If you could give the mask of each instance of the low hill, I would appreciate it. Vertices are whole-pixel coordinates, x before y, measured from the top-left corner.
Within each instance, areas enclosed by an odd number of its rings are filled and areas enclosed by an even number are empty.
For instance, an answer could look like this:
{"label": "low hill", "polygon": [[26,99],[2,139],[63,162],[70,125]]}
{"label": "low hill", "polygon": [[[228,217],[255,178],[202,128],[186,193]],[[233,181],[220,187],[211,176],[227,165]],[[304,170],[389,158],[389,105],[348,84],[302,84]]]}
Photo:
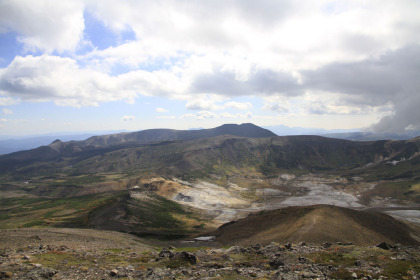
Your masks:
{"label": "low hill", "polygon": [[254,244],[256,243],[267,244],[273,241],[278,242],[288,242],[297,243],[303,241],[310,243],[338,242],[349,243],[360,245],[374,245],[384,242],[392,244],[398,243],[405,244],[418,244],[419,242],[412,237],[409,227],[387,215],[381,213],[361,211],[329,205],[312,205],[314,206],[292,207],[271,211],[265,211],[249,215],[248,217],[222,225],[218,230],[210,234],[216,236],[216,240],[223,244]]}

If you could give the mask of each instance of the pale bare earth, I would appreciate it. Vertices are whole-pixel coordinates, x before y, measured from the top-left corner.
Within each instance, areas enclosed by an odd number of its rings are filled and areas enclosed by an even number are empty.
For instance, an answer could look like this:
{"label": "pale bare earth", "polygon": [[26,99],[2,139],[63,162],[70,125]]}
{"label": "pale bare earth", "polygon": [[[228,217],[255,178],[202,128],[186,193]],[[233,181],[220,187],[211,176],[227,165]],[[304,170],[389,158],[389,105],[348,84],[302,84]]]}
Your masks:
{"label": "pale bare earth", "polygon": [[[167,197],[179,203],[205,211],[213,218],[214,225],[220,225],[224,223],[242,218],[253,212],[264,210],[272,210],[292,206],[307,206],[317,204],[324,204],[359,209],[371,207],[385,207],[392,208],[402,206],[392,200],[378,197],[372,197],[368,206],[359,201],[363,193],[375,187],[375,183],[364,183],[360,177],[350,181],[340,178],[318,177],[312,174],[308,174],[297,177],[291,174],[280,174],[277,178],[271,180],[268,188],[260,178],[262,188],[246,188],[230,183],[228,187],[222,187],[205,181],[187,182],[175,178],[171,179],[181,185],[179,189]],[[413,214],[414,212],[394,212],[388,213],[414,223],[419,222],[419,216]],[[243,194],[250,194],[248,197]]]}

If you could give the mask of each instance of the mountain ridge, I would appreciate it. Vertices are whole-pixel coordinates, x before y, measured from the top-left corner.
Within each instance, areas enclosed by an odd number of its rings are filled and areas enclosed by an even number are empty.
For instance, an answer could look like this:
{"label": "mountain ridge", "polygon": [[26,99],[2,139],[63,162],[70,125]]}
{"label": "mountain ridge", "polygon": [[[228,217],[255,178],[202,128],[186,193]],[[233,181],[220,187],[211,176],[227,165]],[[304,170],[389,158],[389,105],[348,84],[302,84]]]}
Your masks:
{"label": "mountain ridge", "polygon": [[[115,141],[120,134],[78,142],[77,141],[63,142],[57,140],[49,145],[26,151],[0,156],[0,169],[2,174],[11,172],[17,175],[71,171],[81,174],[103,172],[154,172],[169,175],[181,175],[198,172],[205,176],[211,173],[225,175],[231,167],[245,173],[252,169],[267,174],[286,169],[290,170],[297,169],[309,171],[344,170],[387,164],[388,162],[417,161],[420,151],[420,137],[405,141],[378,141],[360,142],[316,136],[272,136],[256,138],[251,136],[273,135],[251,124],[241,125],[227,125],[195,134],[184,134],[181,140],[170,138],[162,138],[161,130],[151,130],[143,133],[140,141],[132,141],[129,137],[138,139],[138,135],[133,134]],[[157,133],[159,137],[142,137]],[[115,137],[111,142],[105,137]],[[218,136],[205,137],[210,134]],[[252,137],[245,137],[241,135],[249,135]],[[197,138],[188,140],[189,137]],[[166,132],[174,130],[163,130]]]}

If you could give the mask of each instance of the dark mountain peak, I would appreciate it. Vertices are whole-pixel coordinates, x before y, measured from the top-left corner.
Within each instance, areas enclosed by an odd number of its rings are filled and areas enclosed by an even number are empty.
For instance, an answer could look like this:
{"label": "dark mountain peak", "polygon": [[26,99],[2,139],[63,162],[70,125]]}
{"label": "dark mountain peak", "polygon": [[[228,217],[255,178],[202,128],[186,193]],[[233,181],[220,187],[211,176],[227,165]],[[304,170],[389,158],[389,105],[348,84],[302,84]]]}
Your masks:
{"label": "dark mountain peak", "polygon": [[54,140],[51,144],[56,144],[61,143],[63,142],[59,139]]}
{"label": "dark mountain peak", "polygon": [[260,138],[278,136],[269,130],[260,127],[251,123],[244,123],[239,125],[237,124],[225,124],[221,126],[217,127],[213,129],[218,135],[222,134],[228,134],[238,136],[254,138]]}
{"label": "dark mountain peak", "polygon": [[125,144],[146,144],[156,142],[167,141],[190,140],[199,139],[224,135],[230,135],[242,137],[259,138],[271,137],[276,136],[273,132],[250,123],[245,123],[240,125],[236,124],[225,124],[218,127],[209,129],[189,130],[161,129],[149,129],[135,132],[114,134],[110,135],[96,136],[90,138],[83,142],[85,146],[101,147]]}

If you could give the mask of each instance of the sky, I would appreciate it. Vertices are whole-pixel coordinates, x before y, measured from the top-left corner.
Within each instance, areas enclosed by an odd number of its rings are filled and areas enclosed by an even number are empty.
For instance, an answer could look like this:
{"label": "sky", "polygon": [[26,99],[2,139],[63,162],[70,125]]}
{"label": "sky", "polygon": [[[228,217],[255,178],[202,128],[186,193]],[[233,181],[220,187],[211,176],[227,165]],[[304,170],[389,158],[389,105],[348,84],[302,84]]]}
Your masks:
{"label": "sky", "polygon": [[252,123],[262,126],[285,125],[291,127],[334,129],[358,129],[379,132],[401,132],[420,129],[420,0],[323,0],[309,1],[287,0],[76,0],[0,0],[0,135],[28,135],[59,132],[79,132],[106,130],[124,130],[133,131],[154,128],[186,129],[215,127],[225,123]]}

